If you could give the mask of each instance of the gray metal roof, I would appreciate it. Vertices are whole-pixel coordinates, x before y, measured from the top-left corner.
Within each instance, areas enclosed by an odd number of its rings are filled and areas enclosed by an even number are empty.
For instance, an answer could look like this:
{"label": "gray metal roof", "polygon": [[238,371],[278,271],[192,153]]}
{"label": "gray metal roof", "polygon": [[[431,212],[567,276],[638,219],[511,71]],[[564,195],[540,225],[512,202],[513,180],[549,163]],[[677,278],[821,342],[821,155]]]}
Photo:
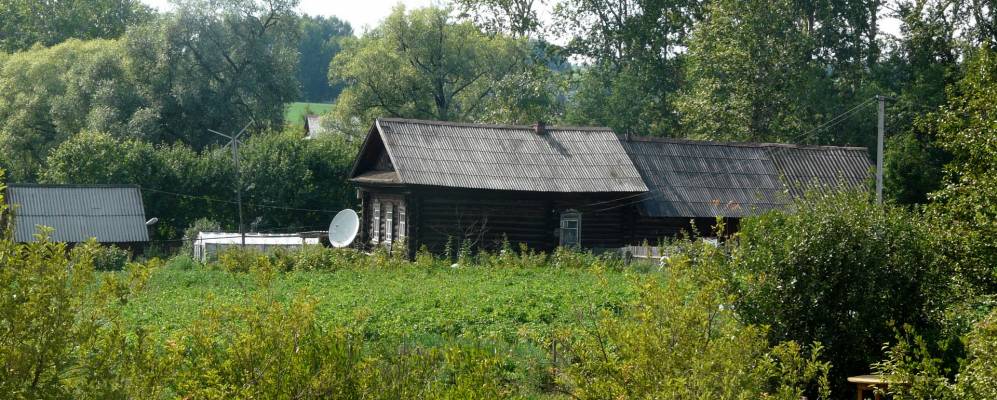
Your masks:
{"label": "gray metal roof", "polygon": [[145,242],[149,240],[141,192],[138,186],[106,185],[45,185],[13,184],[7,188],[7,202],[14,206],[15,240],[21,242],[32,241],[39,225],[54,228],[50,240],[62,242],[83,242],[92,237],[104,243]]}
{"label": "gray metal roof", "polygon": [[804,146],[777,144],[727,143],[637,137],[621,141],[650,189],[640,202],[643,213],[655,217],[712,217],[716,216],[741,217],[785,206],[793,197],[801,195],[808,187],[817,187],[819,191],[834,187],[860,187],[869,176],[870,163],[866,149],[850,147]]}
{"label": "gray metal roof", "polygon": [[[376,151],[377,143],[383,143],[399,182],[403,184],[482,189],[549,192],[643,192],[648,190],[615,134],[607,128],[547,127],[545,134],[536,134],[531,126],[491,125],[383,118],[377,120],[366,141],[358,161],[366,151]],[[356,182],[364,182],[362,175],[368,171],[357,164],[351,176]]]}

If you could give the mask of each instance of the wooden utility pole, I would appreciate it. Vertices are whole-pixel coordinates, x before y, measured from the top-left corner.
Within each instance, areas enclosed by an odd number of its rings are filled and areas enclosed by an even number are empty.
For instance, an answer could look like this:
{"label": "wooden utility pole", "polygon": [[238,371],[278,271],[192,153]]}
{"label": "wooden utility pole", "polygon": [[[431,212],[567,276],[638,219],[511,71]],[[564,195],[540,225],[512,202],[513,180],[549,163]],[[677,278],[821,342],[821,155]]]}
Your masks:
{"label": "wooden utility pole", "polygon": [[878,204],[882,204],[883,198],[883,172],[885,124],[885,105],[886,97],[878,94],[876,97],[878,101],[878,123],[877,152],[876,175],[876,198]]}

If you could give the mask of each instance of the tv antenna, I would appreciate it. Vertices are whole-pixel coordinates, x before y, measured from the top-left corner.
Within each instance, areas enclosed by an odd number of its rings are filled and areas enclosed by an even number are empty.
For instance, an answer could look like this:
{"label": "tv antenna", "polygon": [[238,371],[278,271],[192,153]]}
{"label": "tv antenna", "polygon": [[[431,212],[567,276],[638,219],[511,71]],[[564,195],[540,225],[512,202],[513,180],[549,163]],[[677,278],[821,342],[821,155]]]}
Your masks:
{"label": "tv antenna", "polygon": [[336,214],[331,223],[328,232],[330,244],[337,248],[347,247],[354,241],[359,229],[359,218],[357,213],[351,209],[345,209]]}
{"label": "tv antenna", "polygon": [[227,146],[231,148],[232,157],[235,168],[236,180],[236,193],[238,210],[239,228],[239,232],[241,239],[241,247],[245,248],[245,240],[246,236],[245,227],[243,221],[242,194],[243,189],[241,177],[239,151],[239,147],[242,143],[239,139],[255,121],[251,117],[251,121],[235,135],[227,135],[211,129],[207,130],[230,140],[224,147]]}

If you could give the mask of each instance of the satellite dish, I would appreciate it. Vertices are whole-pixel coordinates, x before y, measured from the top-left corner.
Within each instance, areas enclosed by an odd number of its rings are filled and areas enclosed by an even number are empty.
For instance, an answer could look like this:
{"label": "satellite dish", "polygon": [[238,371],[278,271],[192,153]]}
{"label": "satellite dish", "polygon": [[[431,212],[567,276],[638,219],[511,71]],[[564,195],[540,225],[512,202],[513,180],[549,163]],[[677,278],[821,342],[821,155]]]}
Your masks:
{"label": "satellite dish", "polygon": [[333,219],[330,225],[328,233],[329,235],[329,242],[335,247],[340,248],[348,246],[354,241],[359,229],[359,218],[357,213],[351,209],[344,209],[338,213]]}

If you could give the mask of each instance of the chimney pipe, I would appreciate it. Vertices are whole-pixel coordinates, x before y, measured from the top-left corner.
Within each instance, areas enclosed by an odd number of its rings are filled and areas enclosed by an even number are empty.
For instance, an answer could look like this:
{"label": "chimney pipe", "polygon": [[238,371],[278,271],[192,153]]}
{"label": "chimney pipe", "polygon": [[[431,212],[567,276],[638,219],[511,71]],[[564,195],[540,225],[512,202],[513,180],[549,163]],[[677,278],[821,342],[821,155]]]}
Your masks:
{"label": "chimney pipe", "polygon": [[546,127],[543,121],[538,121],[532,126],[535,133],[535,134],[540,135],[544,135],[546,132]]}

